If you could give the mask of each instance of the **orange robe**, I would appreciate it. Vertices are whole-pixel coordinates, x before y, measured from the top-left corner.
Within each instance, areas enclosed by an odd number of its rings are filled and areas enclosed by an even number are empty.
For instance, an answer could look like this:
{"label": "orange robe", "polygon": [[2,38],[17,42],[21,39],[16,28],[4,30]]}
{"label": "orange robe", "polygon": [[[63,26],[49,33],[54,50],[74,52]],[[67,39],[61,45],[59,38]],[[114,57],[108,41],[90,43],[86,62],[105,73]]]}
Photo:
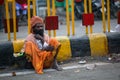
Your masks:
{"label": "orange robe", "polygon": [[[46,68],[51,67],[55,54],[55,51],[53,52],[47,51],[43,51],[39,49],[37,43],[36,45],[35,38],[33,36],[35,35],[31,34],[29,35],[31,36],[28,36],[25,43],[24,48],[25,53],[31,57],[33,59],[31,61],[33,66],[35,70],[38,74],[42,74],[43,72],[43,68]],[[57,48],[57,45],[58,47],[60,43],[54,38],[52,38],[48,40],[47,41],[48,38],[45,34],[45,39],[47,43],[53,46],[54,46],[55,50]]]}

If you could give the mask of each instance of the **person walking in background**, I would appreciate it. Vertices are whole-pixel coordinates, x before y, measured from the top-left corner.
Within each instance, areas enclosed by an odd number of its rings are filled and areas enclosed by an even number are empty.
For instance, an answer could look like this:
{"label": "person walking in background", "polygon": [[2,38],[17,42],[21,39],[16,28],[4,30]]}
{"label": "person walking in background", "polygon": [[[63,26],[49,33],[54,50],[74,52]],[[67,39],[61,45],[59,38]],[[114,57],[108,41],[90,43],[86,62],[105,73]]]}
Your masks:
{"label": "person walking in background", "polygon": [[19,20],[20,21],[27,21],[27,4],[26,3],[20,4],[16,2],[16,13],[17,17]]}

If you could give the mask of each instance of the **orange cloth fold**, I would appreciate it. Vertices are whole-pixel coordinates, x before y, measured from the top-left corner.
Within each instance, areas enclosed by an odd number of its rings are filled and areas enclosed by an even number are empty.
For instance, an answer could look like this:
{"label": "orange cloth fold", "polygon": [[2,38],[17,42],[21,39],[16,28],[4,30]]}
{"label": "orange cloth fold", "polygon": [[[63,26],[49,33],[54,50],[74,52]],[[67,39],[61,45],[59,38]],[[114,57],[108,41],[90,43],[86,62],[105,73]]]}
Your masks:
{"label": "orange cloth fold", "polygon": [[[55,54],[56,53],[54,53],[47,51],[43,51],[37,48],[39,47],[32,41],[27,41],[25,44],[25,53],[30,56],[32,57],[32,64],[35,70],[38,74],[42,74],[43,72],[43,68],[47,68],[51,67]],[[56,48],[60,43],[54,38],[52,38],[49,40],[49,44],[55,47]]]}

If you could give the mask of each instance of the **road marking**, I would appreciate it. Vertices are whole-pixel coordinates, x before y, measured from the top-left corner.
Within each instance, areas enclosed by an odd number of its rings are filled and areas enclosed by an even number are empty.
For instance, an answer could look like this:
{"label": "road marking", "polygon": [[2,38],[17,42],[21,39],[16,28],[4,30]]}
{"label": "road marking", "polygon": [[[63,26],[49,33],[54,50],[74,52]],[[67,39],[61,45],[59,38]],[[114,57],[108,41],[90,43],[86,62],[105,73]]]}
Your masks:
{"label": "road marking", "polygon": [[[65,70],[66,70],[78,68],[84,68],[90,65],[94,65],[94,64],[98,66],[105,65],[107,65],[111,63],[107,63],[99,62],[100,63],[96,63],[84,64],[80,65],[80,64],[72,66],[62,67],[64,71]],[[34,70],[30,70],[28,71],[18,71],[14,73],[18,76],[19,75],[33,74],[36,72]],[[11,72],[7,73],[0,74],[0,77],[4,77],[13,76],[12,72],[10,73]],[[55,69],[45,69],[44,72],[46,72],[57,71]]]}

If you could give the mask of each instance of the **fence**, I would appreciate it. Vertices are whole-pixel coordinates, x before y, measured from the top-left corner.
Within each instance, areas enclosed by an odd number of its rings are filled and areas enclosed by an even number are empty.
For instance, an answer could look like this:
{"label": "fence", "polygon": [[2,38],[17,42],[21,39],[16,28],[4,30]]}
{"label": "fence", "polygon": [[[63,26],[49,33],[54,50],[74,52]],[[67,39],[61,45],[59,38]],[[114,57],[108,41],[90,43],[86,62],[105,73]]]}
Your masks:
{"label": "fence", "polygon": [[[92,12],[92,0],[84,0],[84,12],[82,17],[83,26],[87,26],[85,27],[86,29],[86,34],[89,34],[89,30],[88,32],[89,28],[88,28],[90,25],[90,34],[93,33],[92,25],[94,25],[94,14]],[[75,19],[74,14],[75,14],[74,11],[74,1],[76,0],[71,0],[71,6],[67,3],[69,3],[69,0],[64,0],[66,5],[65,4],[66,8],[66,21],[67,25],[66,23],[67,31],[67,36],[70,36],[70,16],[71,14],[72,26],[72,35],[75,35],[75,21],[74,17]],[[15,0],[4,0],[6,13],[7,24],[8,36],[8,40],[11,40],[10,31],[10,26],[9,15],[8,8],[9,10],[8,6],[8,3],[12,3],[13,23],[14,39],[15,41],[16,39],[16,15],[15,4]],[[104,7],[105,7],[104,2],[104,0],[101,0],[102,6],[102,19],[103,33],[107,32],[107,29],[109,33],[111,28],[110,27],[110,0],[106,0],[107,6],[107,19],[108,23],[107,21],[108,26],[106,26],[106,18]],[[36,6],[37,6],[39,5],[35,3],[39,0],[35,1],[37,0],[25,0],[23,1],[27,1],[28,17],[28,35],[30,32],[30,21],[31,15],[30,6],[30,2],[32,2],[33,8],[33,16],[39,13],[37,12],[36,14],[37,9],[36,11]],[[55,1],[57,0],[46,0],[47,8],[47,17],[50,16],[55,16],[56,14],[56,10]],[[49,30],[48,31],[49,36],[51,36],[51,32],[53,31],[54,37],[56,36],[56,30]],[[69,12],[69,7],[71,7],[71,12]],[[50,1],[52,4],[52,6],[50,6]],[[52,9],[52,14],[50,13],[51,11]],[[88,8],[87,6],[88,6],[90,7]],[[86,20],[90,19],[89,20],[89,21]],[[88,5],[86,4],[90,4]]]}

